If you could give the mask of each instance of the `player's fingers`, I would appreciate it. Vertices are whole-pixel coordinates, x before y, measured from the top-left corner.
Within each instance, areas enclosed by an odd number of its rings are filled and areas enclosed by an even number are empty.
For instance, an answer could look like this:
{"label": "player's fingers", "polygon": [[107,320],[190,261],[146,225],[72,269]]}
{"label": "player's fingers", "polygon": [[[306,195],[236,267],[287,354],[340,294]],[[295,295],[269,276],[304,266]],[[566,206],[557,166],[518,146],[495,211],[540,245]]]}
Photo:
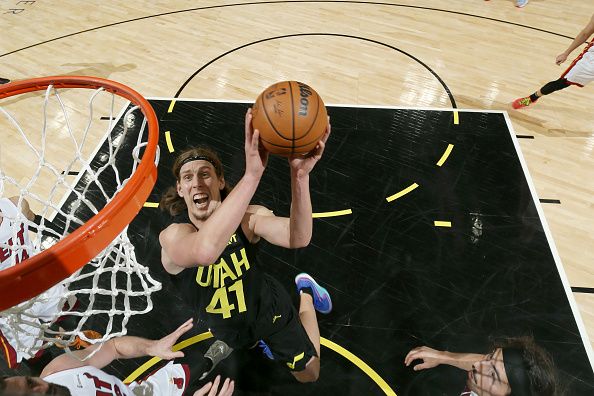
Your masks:
{"label": "player's fingers", "polygon": [[216,396],[218,389],[220,381],[220,374],[219,376],[218,374],[213,383],[213,385],[208,395],[211,396]]}
{"label": "player's fingers", "polygon": [[423,363],[415,365],[413,368],[414,371],[418,371],[432,367],[431,365],[425,362],[423,362]]}
{"label": "player's fingers", "polygon": [[414,360],[419,358],[418,355],[420,351],[418,348],[415,348],[408,353],[405,358],[405,364],[408,366]]}
{"label": "player's fingers", "polygon": [[209,382],[195,392],[193,396],[203,396],[207,394],[207,393],[211,388],[213,384],[211,383],[213,382]]}
{"label": "player's fingers", "polygon": [[255,129],[257,130],[254,130],[251,138],[251,146],[253,150],[258,150],[259,146],[259,130]]}
{"label": "player's fingers", "polygon": [[230,381],[230,384],[227,392],[225,396],[231,396],[233,394],[234,388],[234,381]]}

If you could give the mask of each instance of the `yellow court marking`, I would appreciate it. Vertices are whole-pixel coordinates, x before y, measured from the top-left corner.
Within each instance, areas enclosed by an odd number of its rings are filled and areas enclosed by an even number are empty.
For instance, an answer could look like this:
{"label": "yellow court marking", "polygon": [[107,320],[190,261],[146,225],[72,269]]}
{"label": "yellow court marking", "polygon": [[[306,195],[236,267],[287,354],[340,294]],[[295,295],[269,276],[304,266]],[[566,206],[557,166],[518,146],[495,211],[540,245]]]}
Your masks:
{"label": "yellow court marking", "polygon": [[159,207],[159,203],[155,202],[145,202],[143,205],[143,207],[153,208],[157,208]]}
{"label": "yellow court marking", "polygon": [[451,227],[452,225],[450,221],[434,221],[434,226],[439,227]]}
{"label": "yellow court marking", "polygon": [[347,209],[345,210],[328,212],[324,212],[312,213],[312,217],[314,218],[318,218],[333,217],[339,216],[352,214],[352,210],[351,209]]}
{"label": "yellow court marking", "polygon": [[168,149],[170,153],[174,152],[174,148],[171,140],[170,131],[166,131],[165,133],[165,137]]}
{"label": "yellow court marking", "polygon": [[459,125],[459,115],[457,110],[454,110],[453,114],[454,116],[454,123],[455,125]]}
{"label": "yellow court marking", "polygon": [[390,202],[401,197],[419,187],[420,186],[416,183],[413,183],[413,184],[397,193],[393,195],[386,198],[387,201]]}
{"label": "yellow court marking", "polygon": [[[153,357],[138,368],[123,381],[126,385],[134,381],[140,376],[161,360],[161,359],[157,357]],[[212,333],[208,331],[192,337],[185,340],[173,346],[172,349],[174,351],[178,351],[189,346],[202,341],[213,337]]]}
{"label": "yellow court marking", "polygon": [[354,364],[365,373],[383,390],[386,395],[395,396],[397,395],[390,387],[375,371],[359,358],[355,355],[349,351],[337,344],[323,337],[320,337],[321,345],[333,350],[337,353],[341,355],[350,361]]}
{"label": "yellow court marking", "polygon": [[450,154],[454,146],[452,144],[448,144],[448,146],[440,159],[436,164],[436,165],[441,167],[445,161],[446,161]]}
{"label": "yellow court marking", "polygon": [[177,100],[173,99],[170,104],[169,108],[168,109],[168,113],[171,113],[173,110],[174,104],[175,106],[176,101]]}

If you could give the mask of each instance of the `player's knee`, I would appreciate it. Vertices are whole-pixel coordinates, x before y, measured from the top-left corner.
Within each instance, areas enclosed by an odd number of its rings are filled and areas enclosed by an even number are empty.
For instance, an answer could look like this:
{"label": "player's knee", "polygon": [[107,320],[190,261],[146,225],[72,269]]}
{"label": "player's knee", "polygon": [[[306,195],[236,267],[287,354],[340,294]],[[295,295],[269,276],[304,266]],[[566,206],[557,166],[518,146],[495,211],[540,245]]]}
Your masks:
{"label": "player's knee", "polygon": [[319,369],[307,368],[306,369],[300,372],[296,373],[294,373],[297,380],[302,383],[315,382],[318,380],[319,376]]}

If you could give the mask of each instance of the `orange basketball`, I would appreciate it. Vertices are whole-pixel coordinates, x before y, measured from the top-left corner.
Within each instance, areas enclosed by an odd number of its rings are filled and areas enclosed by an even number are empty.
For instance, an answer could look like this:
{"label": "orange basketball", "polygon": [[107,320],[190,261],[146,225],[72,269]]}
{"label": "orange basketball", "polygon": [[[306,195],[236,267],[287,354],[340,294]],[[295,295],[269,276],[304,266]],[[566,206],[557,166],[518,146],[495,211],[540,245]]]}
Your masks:
{"label": "orange basketball", "polygon": [[326,109],[322,100],[315,90],[303,83],[295,81],[283,81],[266,88],[258,97],[253,107],[252,127],[260,131],[260,140],[265,149],[272,153],[283,155],[304,154],[313,150],[325,132],[328,124]]}

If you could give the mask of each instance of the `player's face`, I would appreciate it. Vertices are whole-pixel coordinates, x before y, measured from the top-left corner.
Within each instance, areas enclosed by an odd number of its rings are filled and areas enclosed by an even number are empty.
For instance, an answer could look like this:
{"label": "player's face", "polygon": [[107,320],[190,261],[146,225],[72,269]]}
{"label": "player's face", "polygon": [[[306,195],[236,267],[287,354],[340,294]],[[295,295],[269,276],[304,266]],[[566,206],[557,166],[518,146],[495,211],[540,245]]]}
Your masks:
{"label": "player's face", "polygon": [[510,394],[511,390],[505,370],[501,348],[497,348],[494,352],[486,356],[486,358],[473,364],[473,369],[468,372],[467,387],[480,396],[505,396]]}
{"label": "player's face", "polygon": [[183,165],[180,170],[180,179],[177,184],[177,190],[180,197],[184,198],[186,204],[191,217],[202,222],[207,219],[221,203],[221,191],[225,185],[224,177],[219,178],[216,173],[214,166],[209,162],[204,160],[196,160]]}
{"label": "player's face", "polygon": [[66,387],[59,385],[47,382],[37,377],[29,377],[20,376],[16,377],[10,377],[2,379],[4,392],[11,395],[28,395],[32,393],[35,393],[51,395],[71,395],[70,391]]}

